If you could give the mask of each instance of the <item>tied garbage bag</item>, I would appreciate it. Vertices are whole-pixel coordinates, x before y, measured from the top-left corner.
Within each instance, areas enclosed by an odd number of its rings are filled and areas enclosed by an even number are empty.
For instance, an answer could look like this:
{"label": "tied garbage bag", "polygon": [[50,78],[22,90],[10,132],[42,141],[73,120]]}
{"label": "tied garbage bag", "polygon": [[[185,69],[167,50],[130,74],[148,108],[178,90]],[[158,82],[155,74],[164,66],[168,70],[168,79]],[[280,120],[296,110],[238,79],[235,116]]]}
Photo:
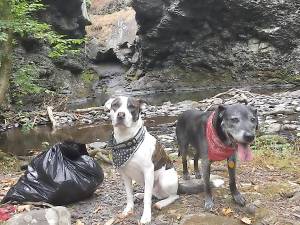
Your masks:
{"label": "tied garbage bag", "polygon": [[30,201],[38,201],[50,203],[54,205],[62,205],[81,200],[86,198],[92,195],[96,189],[102,182],[104,177],[102,169],[94,159],[89,156],[85,145],[69,141],[55,144],[55,145],[47,151],[42,153],[33,159],[22,177],[18,181],[8,192],[1,202],[4,203],[11,201],[21,202]]}

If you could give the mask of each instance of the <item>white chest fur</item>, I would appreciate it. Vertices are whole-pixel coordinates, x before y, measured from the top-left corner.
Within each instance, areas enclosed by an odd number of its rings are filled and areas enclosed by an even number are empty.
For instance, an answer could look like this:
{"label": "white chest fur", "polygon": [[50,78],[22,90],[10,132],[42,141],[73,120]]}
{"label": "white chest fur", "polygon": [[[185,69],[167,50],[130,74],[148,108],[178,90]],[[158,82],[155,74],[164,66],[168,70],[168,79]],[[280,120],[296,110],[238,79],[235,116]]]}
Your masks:
{"label": "white chest fur", "polygon": [[152,167],[153,167],[152,156],[155,149],[156,139],[151,135],[147,132],[146,132],[144,140],[130,160],[127,162],[125,166],[120,168],[121,171],[127,176],[141,185],[144,186],[144,171]]}

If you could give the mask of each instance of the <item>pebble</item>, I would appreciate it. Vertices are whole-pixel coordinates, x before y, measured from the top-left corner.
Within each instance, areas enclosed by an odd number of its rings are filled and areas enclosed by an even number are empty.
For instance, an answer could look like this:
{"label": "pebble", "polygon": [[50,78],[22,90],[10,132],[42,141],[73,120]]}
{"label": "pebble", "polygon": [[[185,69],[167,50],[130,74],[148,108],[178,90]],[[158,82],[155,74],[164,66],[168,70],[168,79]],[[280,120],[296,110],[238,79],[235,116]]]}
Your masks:
{"label": "pebble", "polygon": [[246,213],[253,215],[255,215],[256,209],[257,208],[256,205],[252,204],[249,204],[245,206],[245,209]]}
{"label": "pebble", "polygon": [[[292,131],[300,131],[300,123],[294,115],[289,116],[296,113],[299,117],[300,108],[299,95],[299,91],[288,91],[290,92],[276,93],[269,96],[252,93],[251,95],[246,95],[250,104],[258,109],[260,127],[264,128],[265,133],[275,133],[281,130]],[[227,94],[221,97],[206,99],[199,101],[194,101],[188,100],[176,103],[166,102],[158,106],[150,105],[146,108],[144,117],[149,118],[159,116],[177,116],[187,110],[197,108],[203,110],[208,109],[209,107],[213,108],[220,104],[236,103],[240,98],[239,91],[234,90],[232,95],[227,98]],[[91,111],[86,113],[77,114],[70,112],[53,112],[55,118],[60,125],[91,124],[95,123],[97,121],[108,121],[109,119],[107,112],[101,111]],[[23,122],[32,121],[35,115],[27,115],[19,118],[14,118],[11,124],[0,124],[0,130],[3,131],[16,126],[21,121]],[[48,124],[49,120],[47,115],[43,115],[38,117],[35,122],[38,124]],[[163,135],[158,137],[166,142],[166,143],[174,141],[174,137],[169,135]]]}
{"label": "pebble", "polygon": [[288,130],[293,131],[291,130],[295,130],[299,127],[297,125],[289,124],[284,124],[282,127],[283,130]]}
{"label": "pebble", "polygon": [[282,125],[278,123],[273,123],[269,125],[266,129],[266,133],[275,133],[280,131],[281,129],[281,127]]}

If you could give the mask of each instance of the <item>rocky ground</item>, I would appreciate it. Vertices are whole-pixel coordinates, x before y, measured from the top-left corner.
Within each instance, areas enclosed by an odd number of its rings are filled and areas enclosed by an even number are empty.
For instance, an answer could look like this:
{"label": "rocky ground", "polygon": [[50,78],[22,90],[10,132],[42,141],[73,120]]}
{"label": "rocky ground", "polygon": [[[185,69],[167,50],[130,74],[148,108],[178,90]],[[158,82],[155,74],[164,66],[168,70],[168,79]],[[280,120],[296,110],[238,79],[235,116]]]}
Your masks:
{"label": "rocky ground", "polygon": [[[259,137],[253,147],[255,151],[255,159],[250,163],[240,164],[238,167],[238,186],[243,195],[247,198],[248,202],[247,206],[242,208],[234,204],[231,199],[228,188],[228,176],[225,162],[214,163],[212,167],[212,174],[216,174],[224,178],[225,185],[213,191],[215,206],[213,212],[209,214],[205,213],[203,209],[204,198],[203,193],[192,195],[182,195],[178,201],[161,211],[153,209],[153,220],[152,224],[160,225],[165,224],[201,224],[205,225],[224,224],[229,225],[238,224],[242,224],[242,219],[247,224],[298,225],[300,212],[300,159],[299,142],[291,144],[281,142],[275,138],[271,139],[273,143],[266,144],[260,140],[269,140],[266,138]],[[93,196],[89,199],[67,206],[72,216],[73,224],[97,225],[110,224],[136,224],[142,213],[143,204],[140,200],[136,202],[134,215],[120,221],[116,218],[117,214],[121,212],[125,205],[126,198],[124,189],[118,173],[110,165],[100,162],[105,172],[105,179]],[[181,161],[177,158],[176,147],[176,143],[173,139],[171,133],[170,125],[166,124],[151,130],[150,132],[161,138],[175,164],[177,171],[181,176]],[[20,172],[7,172],[1,174],[0,194],[3,196],[11,185],[16,181],[21,174]],[[134,192],[140,192],[141,188],[135,184]],[[284,150],[285,154],[281,154]]]}
{"label": "rocky ground", "polygon": [[[161,115],[176,116],[181,112],[190,108],[198,108],[202,110],[211,109],[216,105],[224,103],[231,103],[245,100],[258,109],[261,131],[252,148],[255,152],[255,159],[250,163],[240,164],[238,171],[238,187],[248,200],[247,206],[243,208],[236,206],[232,201],[229,193],[226,166],[224,162],[212,164],[213,173],[223,177],[225,181],[224,186],[214,190],[215,207],[213,213],[205,214],[203,210],[203,194],[187,195],[182,195],[178,201],[161,211],[153,210],[153,224],[203,224],[207,225],[214,224],[272,224],[277,225],[300,224],[300,177],[299,122],[299,91],[266,95],[255,94],[245,91],[232,89],[226,92],[219,94],[212,98],[199,101],[186,101],[174,104],[168,102],[158,106],[149,106],[145,113],[148,120],[149,131],[160,139],[175,164],[177,171],[181,176],[181,161],[177,157],[177,148],[174,134],[175,124],[173,119],[160,125],[151,124],[151,117]],[[125,192],[118,173],[109,165],[101,162],[105,172],[105,179],[92,198],[67,206],[71,213],[73,224],[98,225],[107,224],[136,224],[142,213],[142,201],[137,201],[134,215],[121,221],[116,220],[116,215],[121,212],[125,204]],[[108,120],[107,115],[101,107],[93,109],[60,113],[54,112],[54,116],[60,126],[70,123],[61,121],[70,120],[70,115],[76,118],[73,122],[91,123]],[[23,172],[16,172],[17,162],[12,159],[5,161],[5,156],[0,155],[1,159],[0,188],[0,196],[4,195],[9,188]],[[135,185],[135,191],[141,190],[139,186]],[[284,134],[282,135],[271,135],[271,133]],[[46,114],[44,118],[48,119]]]}
{"label": "rocky ground", "polygon": [[[143,114],[148,118],[160,116],[177,116],[182,112],[189,109],[194,108],[201,110],[211,110],[219,104],[229,104],[248,101],[248,104],[258,109],[259,114],[260,130],[263,133],[275,133],[280,132],[288,134],[290,132],[300,135],[300,102],[299,98],[300,94],[300,90],[277,93],[270,95],[257,94],[239,89],[230,89],[211,98],[198,101],[189,101],[189,100],[177,103],[166,102],[159,106],[149,105]],[[109,118],[106,112],[102,106],[83,109],[72,110],[61,112],[53,111],[53,117],[58,127],[63,126],[67,126],[79,124],[91,124],[108,121]],[[17,114],[12,111],[2,115],[6,118],[5,124],[0,124],[0,132],[10,128],[17,127],[27,124],[41,125],[50,124],[49,113],[46,108],[42,111],[24,113]]]}

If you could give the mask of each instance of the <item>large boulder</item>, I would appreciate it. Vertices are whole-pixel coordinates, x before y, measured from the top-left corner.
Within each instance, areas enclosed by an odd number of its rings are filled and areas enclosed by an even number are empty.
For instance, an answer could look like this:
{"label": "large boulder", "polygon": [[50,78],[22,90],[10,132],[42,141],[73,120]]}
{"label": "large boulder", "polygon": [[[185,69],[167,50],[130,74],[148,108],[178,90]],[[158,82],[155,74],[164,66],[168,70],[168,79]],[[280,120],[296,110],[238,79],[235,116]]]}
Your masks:
{"label": "large boulder", "polygon": [[16,215],[9,219],[6,224],[9,225],[26,225],[30,224],[47,225],[71,225],[71,215],[67,208],[60,206],[59,206],[47,209],[33,210],[28,212],[24,212]]}
{"label": "large boulder", "polygon": [[134,45],[137,29],[137,24],[135,18],[135,11],[131,7],[127,7],[130,1],[126,0],[93,0],[89,11],[91,15],[91,25],[86,27],[88,43],[87,44],[86,51],[88,58],[96,62],[102,62],[106,61],[113,62],[120,61],[124,64],[131,64],[131,59],[134,53]]}
{"label": "large boulder", "polygon": [[300,2],[296,0],[285,1],[281,0],[168,0],[133,0],[133,7],[136,12],[136,17],[139,28],[138,35],[139,35],[140,57],[137,63],[138,67],[150,70],[154,68],[166,68],[176,65],[188,71],[195,71],[199,74],[216,74],[229,74],[238,80],[254,77],[263,79],[272,77],[273,79],[282,75],[300,75],[300,19],[299,12]]}
{"label": "large boulder", "polygon": [[57,0],[43,0],[42,2],[46,5],[46,9],[39,13],[39,18],[43,21],[47,23],[52,25],[59,33],[67,35],[74,38],[80,38],[84,37],[85,33],[85,26],[90,23],[87,13],[85,0],[63,0],[65,1]]}

